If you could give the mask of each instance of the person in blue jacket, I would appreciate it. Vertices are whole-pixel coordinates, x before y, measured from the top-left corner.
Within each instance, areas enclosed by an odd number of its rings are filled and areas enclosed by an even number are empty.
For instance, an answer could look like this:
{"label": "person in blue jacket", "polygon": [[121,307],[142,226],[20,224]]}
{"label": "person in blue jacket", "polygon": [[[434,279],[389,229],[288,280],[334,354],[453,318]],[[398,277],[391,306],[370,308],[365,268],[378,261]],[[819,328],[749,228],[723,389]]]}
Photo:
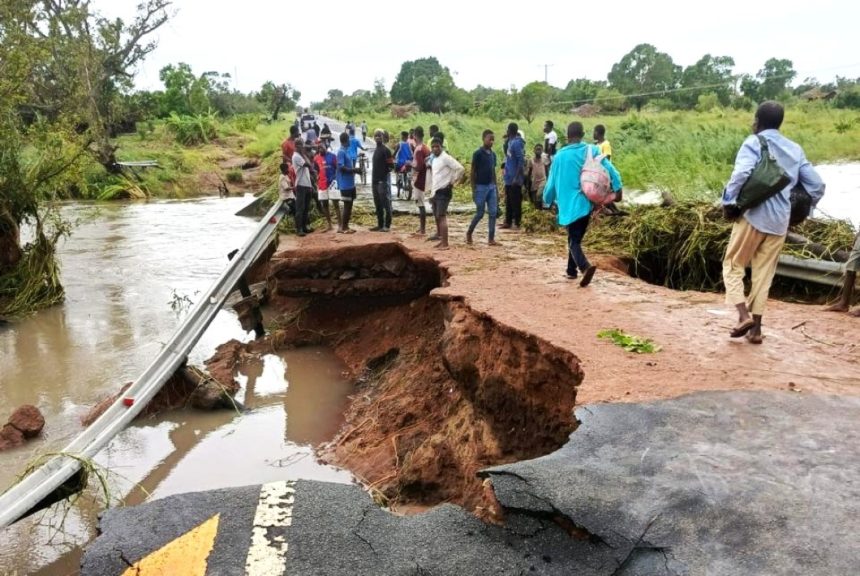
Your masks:
{"label": "person in blue jacket", "polygon": [[[581,247],[582,240],[587,229],[593,207],[591,203],[581,190],[581,173],[587,157],[587,150],[591,148],[593,156],[597,157],[601,153],[597,147],[583,142],[584,128],[581,122],[571,122],[567,128],[568,144],[556,153],[543,196],[544,205],[549,206],[556,202],[558,207],[558,224],[567,228],[568,236],[568,258],[566,274],[568,279],[576,279],[580,271],[582,275],[580,286],[585,287],[590,283],[596,270],[596,266],[590,264]],[[611,187],[619,199],[622,192],[622,184],[620,174],[606,157],[600,162],[609,174]]]}

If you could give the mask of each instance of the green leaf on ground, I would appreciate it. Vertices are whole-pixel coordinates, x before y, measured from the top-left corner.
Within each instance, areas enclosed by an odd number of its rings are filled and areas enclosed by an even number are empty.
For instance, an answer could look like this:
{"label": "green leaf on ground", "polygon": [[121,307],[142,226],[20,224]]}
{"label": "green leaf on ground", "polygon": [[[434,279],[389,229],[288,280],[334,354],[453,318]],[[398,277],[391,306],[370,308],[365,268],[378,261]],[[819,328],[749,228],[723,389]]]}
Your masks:
{"label": "green leaf on ground", "polygon": [[662,347],[656,344],[650,339],[640,337],[627,334],[620,329],[615,328],[601,331],[597,333],[598,338],[612,340],[614,344],[621,347],[626,351],[639,354],[648,353],[655,353],[660,351]]}

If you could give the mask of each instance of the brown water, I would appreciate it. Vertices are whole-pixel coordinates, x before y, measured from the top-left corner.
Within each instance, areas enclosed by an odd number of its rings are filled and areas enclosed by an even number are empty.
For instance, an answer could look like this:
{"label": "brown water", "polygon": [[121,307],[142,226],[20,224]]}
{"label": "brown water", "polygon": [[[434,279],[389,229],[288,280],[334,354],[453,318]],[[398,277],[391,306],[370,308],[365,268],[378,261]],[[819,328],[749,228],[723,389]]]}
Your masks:
{"label": "brown water", "polygon": [[[191,201],[67,206],[65,216],[82,221],[60,252],[67,303],[0,330],[0,419],[19,404],[32,403],[41,408],[47,422],[42,438],[18,450],[0,453],[0,489],[7,487],[37,454],[60,448],[81,430],[79,419],[91,405],[140,373],[173,331],[185,311],[171,308],[175,295],[193,300],[224,270],[227,252],[241,245],[253,229],[255,222],[232,215],[249,199],[208,199]],[[95,459],[107,471],[112,497],[133,504],[178,493],[298,478],[350,482],[349,473],[316,463],[312,446],[332,437],[342,421],[342,412],[351,386],[342,373],[344,368],[330,350],[311,348],[272,355],[240,367],[238,379],[244,386],[237,399],[248,409],[240,415],[233,411],[203,412],[184,409],[138,423],[121,432]],[[77,571],[81,547],[94,536],[100,504],[90,491],[71,508],[59,506],[20,522],[0,535],[0,574],[71,575]],[[222,311],[193,351],[190,361],[200,363],[221,343],[231,338],[248,339],[231,312]]]}

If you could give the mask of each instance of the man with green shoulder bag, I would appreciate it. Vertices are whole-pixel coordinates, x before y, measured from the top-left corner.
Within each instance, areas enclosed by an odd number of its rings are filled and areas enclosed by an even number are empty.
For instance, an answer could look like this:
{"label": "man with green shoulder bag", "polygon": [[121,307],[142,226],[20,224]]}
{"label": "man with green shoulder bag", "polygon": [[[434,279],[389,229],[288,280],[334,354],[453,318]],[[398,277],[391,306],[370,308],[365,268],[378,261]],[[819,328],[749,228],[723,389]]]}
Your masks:
{"label": "man with green shoulder bag", "polygon": [[[726,302],[736,307],[739,315],[737,324],[730,333],[731,338],[746,337],[750,343],[761,344],[763,339],[761,330],[763,314],[780,253],[788,231],[791,214],[791,190],[801,184],[811,199],[810,212],[824,194],[824,184],[798,144],[790,140],[779,132],[784,116],[784,107],[775,101],[765,101],[757,108],[752,128],[753,134],[745,139],[738,153],[733,171],[722,197],[723,210],[727,218],[734,220],[732,231],[723,262],[723,277],[726,288]],[[744,290],[745,268],[751,267],[751,287],[748,297]]]}

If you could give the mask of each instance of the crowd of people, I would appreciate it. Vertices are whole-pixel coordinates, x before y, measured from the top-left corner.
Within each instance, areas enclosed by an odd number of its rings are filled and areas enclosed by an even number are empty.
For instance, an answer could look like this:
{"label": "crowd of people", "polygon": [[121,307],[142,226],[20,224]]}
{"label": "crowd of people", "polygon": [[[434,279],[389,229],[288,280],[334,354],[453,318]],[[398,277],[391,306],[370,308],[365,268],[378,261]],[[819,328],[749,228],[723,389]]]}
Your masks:
{"label": "crowd of people", "polygon": [[[434,247],[443,250],[449,248],[447,213],[454,187],[465,177],[465,167],[445,150],[445,137],[437,125],[430,125],[426,144],[424,129],[418,126],[402,131],[394,143],[387,131],[377,130],[373,133],[371,193],[378,224],[369,230],[376,232],[387,232],[391,230],[393,193],[391,179],[393,174],[398,198],[403,194],[416,203],[418,211],[418,228],[415,235],[427,236],[428,205],[436,231],[427,238],[438,243]],[[349,120],[340,136],[340,151],[336,154],[332,152],[332,131],[325,122],[321,127],[315,121],[302,132],[298,121],[282,145],[283,159],[281,169],[280,192],[295,220],[297,235],[310,233],[309,210],[313,203],[325,218],[328,231],[333,229],[332,214],[339,233],[352,233],[349,222],[356,187],[354,175],[364,173],[358,161],[366,151],[367,123],[363,121],[359,127]],[[472,157],[470,182],[477,211],[465,238],[471,244],[475,228],[486,214],[489,218],[489,244],[496,247],[495,230],[501,204],[497,175],[500,170],[504,185],[504,221],[499,228],[519,230],[522,219],[522,204],[527,198],[538,210],[545,207],[543,195],[558,147],[558,137],[551,119],[544,123],[545,140],[533,148],[534,157],[526,157],[524,135],[515,122],[511,123],[504,135],[503,161],[499,162],[494,151],[495,135],[489,130],[484,132],[481,145]],[[599,155],[605,149],[610,150],[603,126],[598,125],[593,132]],[[355,135],[360,128],[361,140]]]}
{"label": "crowd of people", "polygon": [[[515,122],[508,125],[503,138],[501,162],[495,152],[496,138],[493,130],[484,130],[480,146],[473,152],[468,177],[476,210],[466,232],[465,243],[473,244],[475,231],[486,215],[488,219],[488,245],[497,247],[496,228],[518,230],[522,223],[522,203],[528,200],[538,210],[553,209],[559,225],[567,229],[568,251],[565,276],[585,287],[593,280],[596,269],[583,252],[582,242],[595,210],[618,214],[615,203],[622,199],[622,177],[611,161],[613,153],[603,125],[594,126],[591,143],[585,142],[586,130],[580,121],[567,125],[566,144],[561,145],[552,120],[544,122],[544,142],[535,144],[527,157],[524,135]],[[805,156],[802,148],[779,132],[785,111],[777,102],[763,102],[755,112],[752,135],[743,142],[722,198],[725,216],[734,223],[723,264],[726,301],[738,311],[738,324],[729,332],[732,338],[746,337],[754,345],[762,342],[762,318],[779,256],[787,234],[792,209],[791,192],[799,186],[810,196],[810,213],[824,194],[824,183]],[[447,212],[456,185],[467,178],[464,166],[445,150],[445,136],[436,125],[429,126],[429,147],[421,125],[402,132],[393,144],[385,130],[374,130],[371,190],[377,220],[372,232],[389,232],[392,225],[392,172],[396,175],[397,196],[406,188],[418,209],[418,235],[427,236],[428,203],[436,231],[429,237],[441,251],[450,248]],[[368,125],[361,123],[362,140],[355,137],[356,127],[351,121],[340,135],[340,150],[335,154],[329,150],[328,126],[301,137],[295,125],[283,145],[280,191],[294,217],[298,235],[310,233],[308,210],[314,199],[331,230],[333,212],[339,233],[354,233],[349,224],[356,193],[355,175],[363,170],[356,165],[359,151],[364,151]],[[788,182],[755,206],[740,210],[737,198],[765,154],[777,161]],[[860,236],[847,266],[842,298],[829,309],[848,312],[860,259]],[[745,294],[744,278],[747,267],[752,269],[751,289]],[[501,204],[500,189],[504,192],[504,221],[497,226]],[[595,200],[594,186],[604,187],[607,194]]]}

